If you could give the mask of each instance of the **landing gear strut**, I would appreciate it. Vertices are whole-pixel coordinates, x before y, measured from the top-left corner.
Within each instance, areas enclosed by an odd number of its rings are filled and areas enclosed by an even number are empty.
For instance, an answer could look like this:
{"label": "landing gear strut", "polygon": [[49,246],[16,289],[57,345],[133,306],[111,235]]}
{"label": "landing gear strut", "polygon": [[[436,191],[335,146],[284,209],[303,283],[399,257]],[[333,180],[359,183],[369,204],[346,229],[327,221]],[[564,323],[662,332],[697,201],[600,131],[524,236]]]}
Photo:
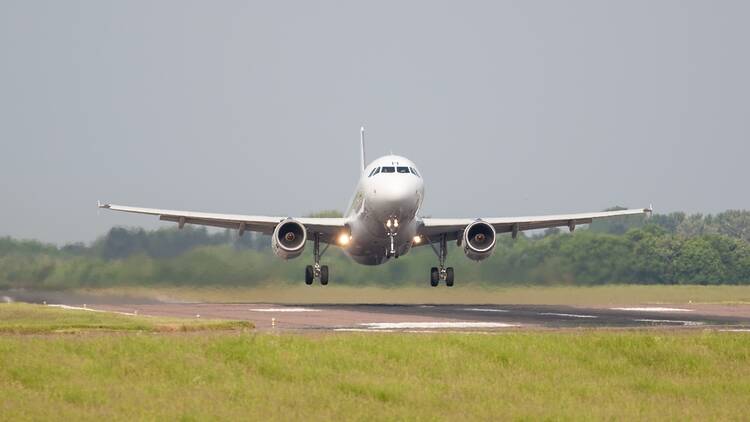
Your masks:
{"label": "landing gear strut", "polygon": [[398,226],[398,218],[389,218],[385,224],[389,241],[388,246],[386,250],[386,257],[390,258],[392,257],[398,259],[398,254],[396,250],[395,239],[399,233],[397,232]]}
{"label": "landing gear strut", "polygon": [[315,278],[319,278],[321,285],[327,285],[329,280],[329,269],[327,265],[320,265],[320,259],[327,250],[329,245],[326,245],[325,249],[321,252],[320,249],[320,237],[319,233],[314,233],[313,237],[314,245],[313,253],[314,259],[314,264],[306,266],[305,271],[305,282],[307,285],[311,285]]}
{"label": "landing gear strut", "polygon": [[440,235],[439,245],[439,249],[435,247],[431,242],[430,245],[438,257],[439,261],[439,267],[432,267],[430,273],[430,283],[432,287],[436,287],[441,279],[446,282],[446,286],[451,287],[454,285],[454,271],[453,267],[445,267],[445,263],[447,256],[447,238],[445,234]]}

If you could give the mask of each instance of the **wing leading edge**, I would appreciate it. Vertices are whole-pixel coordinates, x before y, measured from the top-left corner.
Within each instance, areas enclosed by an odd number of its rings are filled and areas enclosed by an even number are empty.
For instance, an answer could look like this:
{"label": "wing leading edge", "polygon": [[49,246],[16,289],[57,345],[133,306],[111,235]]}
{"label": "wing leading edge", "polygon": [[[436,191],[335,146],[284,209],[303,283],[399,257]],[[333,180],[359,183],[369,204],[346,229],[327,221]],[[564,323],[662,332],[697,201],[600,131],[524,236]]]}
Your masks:
{"label": "wing leading edge", "polygon": [[[517,232],[521,231],[557,227],[568,227],[572,230],[578,225],[591,223],[595,219],[623,216],[651,214],[652,206],[645,208],[598,212],[540,216],[511,217],[493,218],[484,218],[480,220],[492,225],[497,233]],[[465,218],[454,219],[448,218],[423,218],[419,233],[428,237],[446,234],[449,240],[457,239],[466,226],[477,220]]]}
{"label": "wing leading edge", "polygon": [[[288,218],[275,216],[258,216],[210,213],[172,210],[135,207],[111,204],[104,204],[98,203],[99,208],[131,213],[159,216],[159,220],[176,222],[181,229],[185,224],[199,225],[239,230],[241,234],[246,231],[257,232],[270,235],[278,223]],[[293,218],[302,224],[311,232],[316,232],[322,235],[322,242],[332,238],[346,226],[346,218]]]}

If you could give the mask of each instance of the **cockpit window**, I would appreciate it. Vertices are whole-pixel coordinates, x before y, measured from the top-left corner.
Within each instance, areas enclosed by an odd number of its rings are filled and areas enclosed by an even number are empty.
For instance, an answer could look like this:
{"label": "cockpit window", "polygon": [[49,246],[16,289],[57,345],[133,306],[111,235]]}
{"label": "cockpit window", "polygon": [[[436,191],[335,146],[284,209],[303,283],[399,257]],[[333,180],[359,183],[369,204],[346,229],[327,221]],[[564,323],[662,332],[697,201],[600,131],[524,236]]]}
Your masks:
{"label": "cockpit window", "polygon": [[410,168],[411,171],[415,176],[420,177],[418,172],[417,172],[415,168],[411,167]]}
{"label": "cockpit window", "polygon": [[395,173],[395,167],[390,167],[390,166],[388,167],[382,167],[381,172],[384,173]]}
{"label": "cockpit window", "polygon": [[375,167],[371,172],[368,177],[371,177],[379,173],[380,169],[379,167]]}
{"label": "cockpit window", "polygon": [[397,167],[397,173],[403,173],[408,174],[409,172],[409,168],[407,167],[400,167],[402,166]]}

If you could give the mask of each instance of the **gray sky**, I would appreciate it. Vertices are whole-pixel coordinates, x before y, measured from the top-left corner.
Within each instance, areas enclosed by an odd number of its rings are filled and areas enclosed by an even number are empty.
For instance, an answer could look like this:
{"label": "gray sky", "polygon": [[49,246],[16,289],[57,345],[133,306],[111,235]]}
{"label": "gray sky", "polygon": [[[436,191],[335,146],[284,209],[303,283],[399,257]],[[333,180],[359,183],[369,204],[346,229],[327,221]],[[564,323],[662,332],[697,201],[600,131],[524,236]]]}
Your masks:
{"label": "gray sky", "polygon": [[368,158],[392,152],[414,159],[426,180],[425,215],[458,217],[503,216],[599,210],[617,204],[639,207],[653,203],[657,211],[715,212],[730,208],[750,208],[747,166],[750,149],[750,60],[748,52],[750,1],[655,1],[375,2],[109,1],[3,0],[0,11],[0,234],[55,242],[88,241],[115,225],[163,226],[153,217],[96,212],[96,199],[131,205],[233,213],[298,215],[325,208],[344,209],[358,177],[358,132],[360,124],[367,126]]}

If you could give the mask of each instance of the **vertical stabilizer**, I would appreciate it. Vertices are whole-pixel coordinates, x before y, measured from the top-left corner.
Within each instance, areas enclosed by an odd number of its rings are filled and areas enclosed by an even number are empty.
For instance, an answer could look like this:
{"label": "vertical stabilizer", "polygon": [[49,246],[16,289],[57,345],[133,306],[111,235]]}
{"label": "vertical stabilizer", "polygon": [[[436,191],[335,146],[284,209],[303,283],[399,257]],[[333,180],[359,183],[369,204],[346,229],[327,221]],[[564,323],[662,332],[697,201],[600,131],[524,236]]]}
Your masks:
{"label": "vertical stabilizer", "polygon": [[366,165],[365,150],[364,133],[365,129],[363,125],[360,130],[360,141],[361,163],[361,170],[363,173]]}

